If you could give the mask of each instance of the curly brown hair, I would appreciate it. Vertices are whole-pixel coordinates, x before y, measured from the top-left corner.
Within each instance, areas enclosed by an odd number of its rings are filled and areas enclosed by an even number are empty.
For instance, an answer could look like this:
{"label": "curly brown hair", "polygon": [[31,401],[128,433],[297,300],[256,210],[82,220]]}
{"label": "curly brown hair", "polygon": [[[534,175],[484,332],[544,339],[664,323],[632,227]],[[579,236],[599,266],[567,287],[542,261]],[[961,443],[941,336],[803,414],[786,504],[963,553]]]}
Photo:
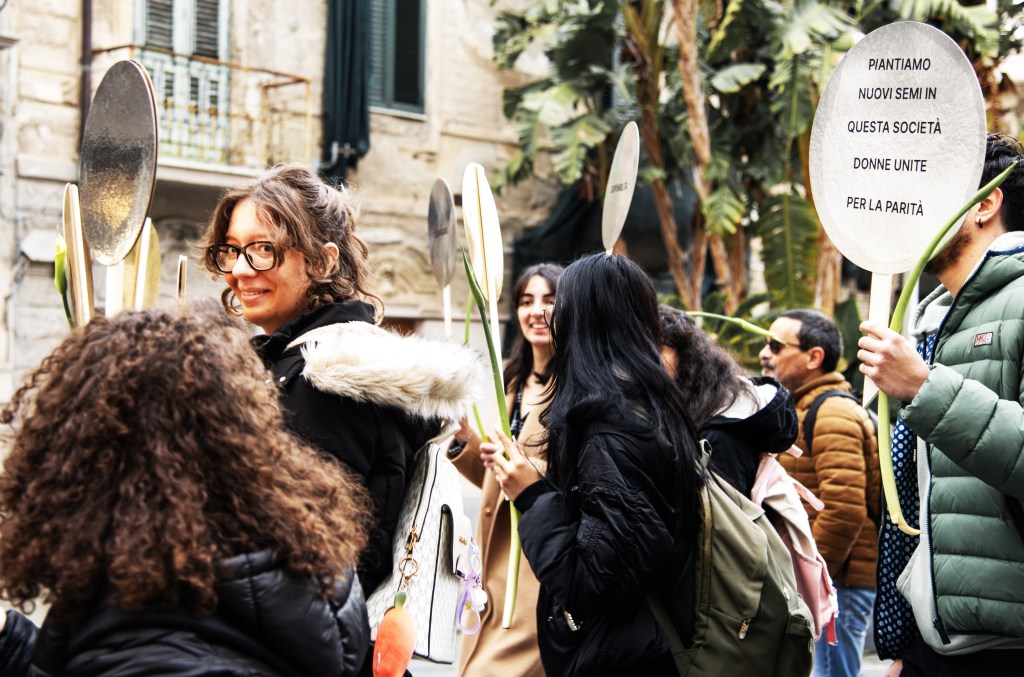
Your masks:
{"label": "curly brown hair", "polygon": [[176,311],[130,312],[111,318],[98,317],[71,335],[32,373],[0,414],[0,422],[13,425],[4,435],[12,443],[0,480],[0,594],[25,609],[45,590],[46,600],[68,615],[84,613],[101,587],[109,583],[114,591],[109,602],[131,610],[151,602],[185,606],[200,616],[216,609],[215,562],[226,557],[270,548],[284,558],[288,570],[314,578],[326,597],[335,582],[349,574],[365,544],[370,504],[359,482],[284,431],[276,389],[236,320],[187,308]]}
{"label": "curly brown hair", "polygon": [[[311,284],[307,291],[308,310],[323,304],[355,299],[367,299],[374,305],[377,315],[381,314],[384,302],[370,290],[371,273],[368,260],[369,248],[354,232],[359,211],[348,189],[331,187],[305,165],[291,163],[277,165],[259,176],[254,183],[228,190],[218,202],[199,247],[204,249],[203,265],[218,279],[224,276],[216,266],[212,247],[224,243],[234,209],[244,200],[251,200],[259,219],[273,234],[275,245],[283,249],[293,249],[301,254]],[[222,304],[229,314],[239,317],[241,313],[231,288],[222,292]],[[325,255],[324,244],[333,243],[339,248],[339,255],[334,262]]]}

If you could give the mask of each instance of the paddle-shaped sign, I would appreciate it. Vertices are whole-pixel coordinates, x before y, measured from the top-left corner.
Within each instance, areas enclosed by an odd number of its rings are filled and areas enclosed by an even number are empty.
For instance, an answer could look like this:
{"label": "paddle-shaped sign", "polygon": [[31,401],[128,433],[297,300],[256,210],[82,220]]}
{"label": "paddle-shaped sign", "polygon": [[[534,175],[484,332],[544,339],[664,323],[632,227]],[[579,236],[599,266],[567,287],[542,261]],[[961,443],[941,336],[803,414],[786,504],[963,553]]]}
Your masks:
{"label": "paddle-shaped sign", "polygon": [[155,305],[159,292],[161,277],[161,255],[158,236],[150,218],[145,218],[144,226],[135,244],[124,259],[124,276],[125,284],[122,290],[124,308],[139,310]]}
{"label": "paddle-shaped sign", "polygon": [[[899,22],[874,30],[845,55],[826,85],[815,116],[810,145],[811,182],[818,215],[828,235],[843,255],[874,274],[869,317],[888,325],[893,275],[912,269],[944,223],[977,191],[984,159],[986,128],[984,103],[973,67],[955,42],[939,30],[921,22]],[[908,533],[917,533],[902,517],[893,474],[887,417],[881,416],[879,430],[879,452],[885,496],[891,520]],[[940,250],[956,230],[956,222],[936,248]],[[866,402],[878,389],[865,383]],[[879,412],[887,411],[887,398],[879,397]]]}
{"label": "paddle-shaped sign", "polygon": [[606,187],[602,216],[602,241],[607,253],[611,254],[625,223],[635,189],[638,172],[640,148],[639,132],[636,122],[630,121],[624,128],[619,140],[612,162]]}
{"label": "paddle-shaped sign", "polygon": [[176,296],[179,301],[184,301],[186,294],[187,271],[188,258],[184,255],[179,255],[178,261],[176,283]]}
{"label": "paddle-shaped sign", "polygon": [[448,339],[452,338],[452,308],[450,283],[455,269],[457,249],[456,220],[453,196],[447,182],[438,178],[431,189],[428,211],[428,247],[433,275],[442,289],[445,335]]}
{"label": "paddle-shaped sign", "polygon": [[[464,264],[471,293],[477,305],[482,318],[491,365],[499,416],[504,433],[511,436],[504,390],[503,371],[498,348],[500,341],[497,318],[497,300],[501,288],[503,273],[503,247],[495,203],[482,166],[472,162],[465,170],[463,185],[463,218],[469,254],[463,253]],[[521,545],[518,533],[519,511],[510,505],[510,544],[502,622],[502,628],[509,628],[514,614],[521,554]]]}
{"label": "paddle-shaped sign", "polygon": [[471,265],[488,306],[492,337],[500,346],[500,336],[497,313],[497,302],[501,291],[503,276],[504,252],[496,205],[483,166],[471,162],[464,172],[462,200],[464,226]]}
{"label": "paddle-shaped sign", "polygon": [[135,279],[127,280],[121,264],[139,238],[150,206],[156,175],[157,147],[156,106],[151,82],[144,66],[134,61],[120,61],[110,68],[99,85],[84,127],[80,161],[80,194],[82,223],[89,250],[96,261],[107,267],[106,315],[115,314],[123,305],[124,287],[135,284]]}
{"label": "paddle-shaped sign", "polygon": [[67,297],[72,327],[83,327],[90,321],[94,313],[91,259],[82,224],[78,186],[68,183],[65,188],[63,210],[63,236],[67,247],[65,260],[66,270]]}

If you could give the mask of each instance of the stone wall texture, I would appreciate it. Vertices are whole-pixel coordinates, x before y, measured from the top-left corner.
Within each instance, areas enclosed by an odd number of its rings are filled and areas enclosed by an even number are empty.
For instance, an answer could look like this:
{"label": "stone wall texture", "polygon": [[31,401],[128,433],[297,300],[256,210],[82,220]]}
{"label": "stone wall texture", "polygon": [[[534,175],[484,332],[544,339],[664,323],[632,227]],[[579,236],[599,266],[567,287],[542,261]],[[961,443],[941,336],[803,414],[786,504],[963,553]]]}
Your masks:
{"label": "stone wall texture", "polygon": [[[426,113],[414,116],[375,110],[371,115],[371,152],[348,179],[363,206],[359,232],[370,245],[388,317],[427,334],[440,332],[441,294],[431,273],[426,248],[426,220],[429,191],[435,179],[444,178],[458,194],[464,169],[472,161],[494,170],[515,150],[516,133],[500,112],[502,88],[522,83],[542,71],[542,59],[523,59],[527,69],[500,73],[491,62],[491,39],[496,11],[487,0],[431,0],[426,3]],[[31,3],[10,2],[0,14],[0,298],[0,402],[7,399],[24,371],[36,365],[69,331],[53,283],[52,246],[61,223],[64,185],[78,180],[83,6],[81,0],[35,0]],[[229,4],[226,60],[232,64],[231,112],[246,115],[250,140],[268,120],[261,118],[260,69],[295,75],[309,84],[291,85],[288,107],[302,125],[307,100],[312,124],[287,139],[290,155],[312,163],[319,144],[320,97],[324,67],[326,7],[325,0],[221,0]],[[178,255],[190,256],[189,297],[218,297],[223,285],[199,268],[195,243],[221,190],[250,179],[268,160],[258,147],[233,150],[233,166],[160,157],[151,215],[157,227],[163,252],[161,304],[173,304]],[[92,95],[107,67],[119,59],[138,55],[128,47],[137,39],[143,0],[92,0]],[[533,181],[497,196],[506,248],[524,228],[540,223],[557,194],[551,182]],[[467,287],[457,274],[453,294],[457,315],[463,307]],[[104,268],[94,266],[97,304],[103,304]],[[158,113],[165,114],[158,91]]]}

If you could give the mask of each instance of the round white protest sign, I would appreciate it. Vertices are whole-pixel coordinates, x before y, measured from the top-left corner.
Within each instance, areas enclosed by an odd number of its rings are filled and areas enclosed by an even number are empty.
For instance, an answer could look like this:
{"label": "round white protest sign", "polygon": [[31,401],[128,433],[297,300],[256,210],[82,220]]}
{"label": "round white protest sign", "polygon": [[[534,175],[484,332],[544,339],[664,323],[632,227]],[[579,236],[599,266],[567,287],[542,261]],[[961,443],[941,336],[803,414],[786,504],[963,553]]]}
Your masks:
{"label": "round white protest sign", "polygon": [[921,22],[899,22],[872,31],[844,56],[825,87],[814,119],[810,149],[811,184],[817,213],[830,239],[847,258],[871,272],[893,274],[911,270],[936,232],[974,195],[978,188],[984,160],[986,129],[985,107],[977,77],[962,50],[940,30]]}

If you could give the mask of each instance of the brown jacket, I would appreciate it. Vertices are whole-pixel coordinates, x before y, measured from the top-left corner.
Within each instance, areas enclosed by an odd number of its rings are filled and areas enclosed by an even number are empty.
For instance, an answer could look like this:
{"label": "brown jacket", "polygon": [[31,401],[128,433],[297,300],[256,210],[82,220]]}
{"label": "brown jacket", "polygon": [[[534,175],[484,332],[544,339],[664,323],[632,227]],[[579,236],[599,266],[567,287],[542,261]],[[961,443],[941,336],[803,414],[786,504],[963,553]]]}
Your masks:
{"label": "brown jacket", "polygon": [[818,549],[825,561],[834,582],[853,587],[875,588],[875,568],[877,556],[877,528],[869,513],[877,518],[880,511],[880,473],[874,427],[865,411],[848,398],[832,397],[824,401],[817,412],[813,437],[813,449],[806,449],[803,422],[816,396],[831,390],[850,391],[850,386],[839,372],[834,372],[811,381],[793,392],[801,432],[795,444],[805,452],[800,458],[780,453],[779,460],[790,475],[810,489],[826,505],[820,513],[805,503]]}
{"label": "brown jacket", "polygon": [[[452,461],[461,473],[482,490],[478,537],[483,563],[482,578],[488,597],[480,632],[463,637],[459,662],[460,674],[469,677],[509,676],[544,677],[537,639],[537,622],[536,613],[539,585],[526,558],[521,555],[516,604],[511,629],[501,629],[501,622],[504,605],[510,537],[510,502],[505,499],[493,474],[484,468],[479,456],[479,439],[474,435],[463,451]],[[543,437],[544,431],[538,420],[543,404],[531,408],[518,439],[522,450],[531,458],[543,463],[543,448],[535,442]],[[507,397],[510,402],[514,396],[511,392]]]}

